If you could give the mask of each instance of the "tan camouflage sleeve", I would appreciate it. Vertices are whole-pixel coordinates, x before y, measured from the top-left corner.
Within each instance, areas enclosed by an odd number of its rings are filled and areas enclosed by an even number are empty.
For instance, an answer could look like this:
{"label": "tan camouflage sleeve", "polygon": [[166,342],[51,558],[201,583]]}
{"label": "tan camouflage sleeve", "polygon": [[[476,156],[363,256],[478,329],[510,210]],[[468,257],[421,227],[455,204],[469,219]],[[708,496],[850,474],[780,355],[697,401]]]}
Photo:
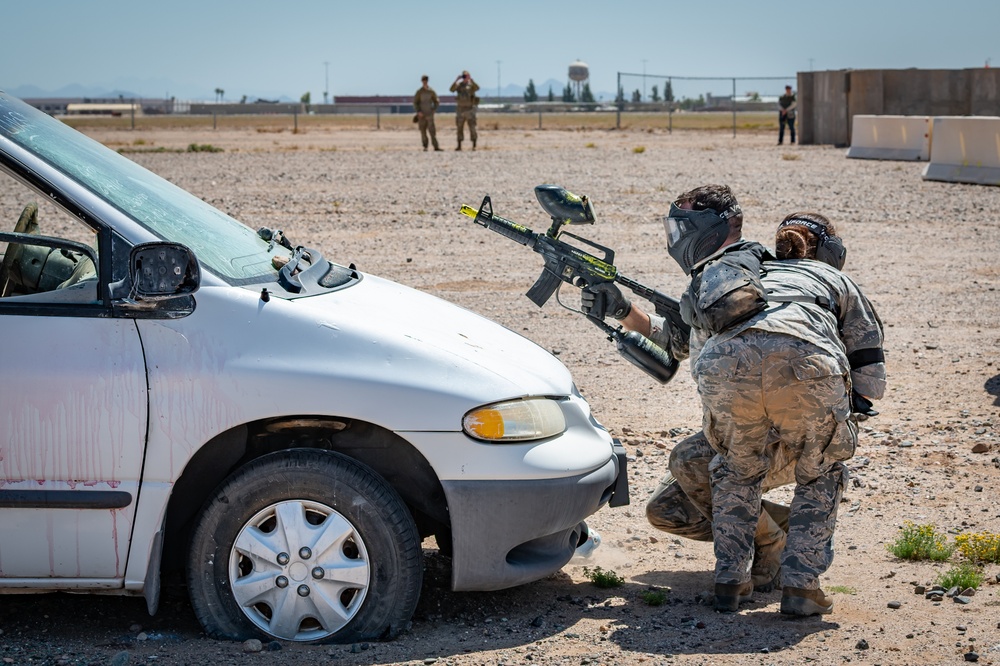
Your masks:
{"label": "tan camouflage sleeve", "polygon": [[883,352],[884,337],[882,323],[874,307],[850,278],[844,275],[845,288],[839,303],[841,334],[851,368],[852,383],[854,390],[871,399],[879,399],[883,397],[886,383],[886,376]]}
{"label": "tan camouflage sleeve", "polygon": [[651,332],[649,338],[653,343],[667,351],[672,357],[679,361],[683,360],[689,356],[689,341],[688,337],[671,325],[669,321],[659,315],[649,314]]}

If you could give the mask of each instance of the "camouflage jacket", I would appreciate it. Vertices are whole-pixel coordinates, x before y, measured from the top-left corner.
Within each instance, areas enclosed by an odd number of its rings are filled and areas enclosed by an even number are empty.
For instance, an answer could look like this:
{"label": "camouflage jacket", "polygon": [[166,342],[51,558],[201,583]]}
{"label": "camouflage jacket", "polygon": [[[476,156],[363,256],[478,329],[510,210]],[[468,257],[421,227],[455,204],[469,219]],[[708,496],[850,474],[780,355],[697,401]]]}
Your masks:
{"label": "camouflage jacket", "polygon": [[434,90],[430,88],[425,89],[422,87],[417,90],[414,96],[413,104],[415,111],[427,114],[431,114],[435,112],[439,106],[439,99]]}
{"label": "camouflage jacket", "polygon": [[469,83],[461,82],[456,82],[451,85],[450,91],[456,93],[456,104],[458,109],[462,110],[474,108],[477,98],[475,94],[479,89],[479,85],[470,79]]}
{"label": "camouflage jacket", "polygon": [[[768,293],[768,305],[762,312],[714,336],[701,329],[693,328],[687,345],[662,317],[651,316],[652,340],[672,353],[675,358],[698,357],[703,350],[730,339],[749,329],[763,330],[799,338],[815,344],[837,359],[845,374],[850,373],[853,389],[870,398],[879,399],[884,395],[886,375],[882,358],[883,326],[874,307],[851,278],[823,262],[803,259],[765,262],[761,280]],[[781,302],[782,297],[801,297],[806,302]],[[817,296],[824,304],[815,303]]]}

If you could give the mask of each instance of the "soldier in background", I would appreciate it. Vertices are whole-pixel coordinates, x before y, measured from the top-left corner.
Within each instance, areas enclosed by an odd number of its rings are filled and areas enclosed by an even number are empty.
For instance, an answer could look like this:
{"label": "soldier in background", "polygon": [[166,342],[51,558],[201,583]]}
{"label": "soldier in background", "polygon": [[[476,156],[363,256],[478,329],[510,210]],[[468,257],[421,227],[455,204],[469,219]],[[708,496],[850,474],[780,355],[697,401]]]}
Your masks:
{"label": "soldier in background", "polygon": [[470,137],[473,150],[475,150],[477,141],[476,116],[476,107],[480,100],[475,94],[479,87],[468,71],[464,71],[456,78],[449,90],[456,93],[457,103],[456,117],[457,131],[457,144],[456,151],[460,151],[464,135],[464,124],[468,124]]}
{"label": "soldier in background", "polygon": [[790,85],[785,85],[785,94],[779,97],[779,136],[778,143],[780,146],[783,142],[786,123],[790,133],[790,143],[795,144],[796,140],[795,126],[797,102],[794,94]]}
{"label": "soldier in background", "polygon": [[429,79],[428,75],[421,76],[422,85],[415,93],[413,105],[416,112],[414,119],[418,124],[424,151],[428,151],[428,134],[435,151],[441,151],[436,136],[436,130],[434,120],[434,115],[440,104],[437,94],[429,85]]}

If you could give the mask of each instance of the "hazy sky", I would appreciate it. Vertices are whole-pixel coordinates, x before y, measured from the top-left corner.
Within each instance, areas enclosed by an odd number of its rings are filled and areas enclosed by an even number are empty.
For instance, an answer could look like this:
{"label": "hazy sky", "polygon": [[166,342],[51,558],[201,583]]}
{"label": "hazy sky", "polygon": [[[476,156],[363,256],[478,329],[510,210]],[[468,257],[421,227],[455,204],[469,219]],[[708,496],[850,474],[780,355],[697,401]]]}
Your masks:
{"label": "hazy sky", "polygon": [[[686,0],[548,1],[542,0],[457,1],[219,0],[29,0],[0,0],[3,29],[0,41],[0,89],[31,85],[50,92],[70,84],[128,90],[147,97],[212,98],[216,88],[224,88],[226,99],[285,96],[296,99],[308,90],[314,102],[322,101],[325,88],[331,95],[410,94],[425,72],[438,92],[445,91],[461,69],[470,70],[488,96],[500,85],[566,81],[568,65],[578,58],[590,65],[592,91],[615,91],[617,72],[699,77],[790,76],[809,69],[930,68],[949,69],[1000,65],[1000,0],[848,0],[804,1]],[[740,82],[740,88],[778,91],[783,83]],[[694,83],[695,90],[728,89],[731,84]],[[623,82],[627,91],[643,87],[640,79]]]}

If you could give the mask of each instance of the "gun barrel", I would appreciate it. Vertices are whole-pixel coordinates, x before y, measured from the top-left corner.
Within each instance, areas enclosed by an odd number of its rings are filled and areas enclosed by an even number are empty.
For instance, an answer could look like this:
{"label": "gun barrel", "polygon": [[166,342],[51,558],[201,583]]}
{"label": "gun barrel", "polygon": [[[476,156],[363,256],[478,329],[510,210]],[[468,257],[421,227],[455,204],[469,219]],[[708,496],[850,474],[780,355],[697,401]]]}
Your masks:
{"label": "gun barrel", "polygon": [[464,204],[461,209],[462,213],[472,218],[474,222],[521,244],[534,248],[540,235],[529,228],[512,221],[491,213],[480,215],[480,211]]}

